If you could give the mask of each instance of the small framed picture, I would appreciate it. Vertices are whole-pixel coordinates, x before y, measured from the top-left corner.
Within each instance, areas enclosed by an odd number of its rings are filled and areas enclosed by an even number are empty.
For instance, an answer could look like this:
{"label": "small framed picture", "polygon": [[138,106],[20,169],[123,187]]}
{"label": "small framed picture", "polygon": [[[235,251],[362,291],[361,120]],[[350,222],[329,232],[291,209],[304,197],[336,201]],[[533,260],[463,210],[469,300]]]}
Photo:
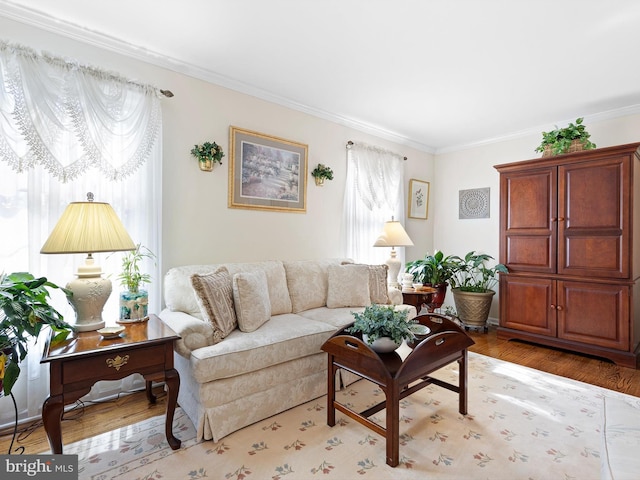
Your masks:
{"label": "small framed picture", "polygon": [[302,213],[306,213],[307,145],[264,134],[238,128],[231,126],[230,131],[230,147],[229,208],[240,208]]}
{"label": "small framed picture", "polygon": [[409,210],[408,214],[409,218],[422,219],[428,219],[428,207],[430,183],[428,182],[415,179],[410,179],[409,186],[409,195],[408,200]]}

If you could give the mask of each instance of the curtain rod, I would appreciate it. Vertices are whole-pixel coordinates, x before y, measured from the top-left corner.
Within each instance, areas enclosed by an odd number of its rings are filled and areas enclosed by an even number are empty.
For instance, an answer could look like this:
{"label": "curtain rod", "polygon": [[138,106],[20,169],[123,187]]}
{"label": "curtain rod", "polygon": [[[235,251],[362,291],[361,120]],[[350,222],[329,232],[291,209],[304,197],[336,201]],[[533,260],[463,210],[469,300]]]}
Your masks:
{"label": "curtain rod", "polygon": [[46,61],[67,69],[78,69],[95,77],[117,81],[131,84],[146,90],[151,90],[162,95],[167,98],[175,96],[170,90],[157,88],[151,85],[143,83],[123,77],[122,75],[89,65],[83,65],[76,61],[67,59],[47,52],[38,52],[30,47],[15,43],[8,42],[0,39],[0,50],[6,50],[13,53],[17,53],[28,58],[40,58]]}
{"label": "curtain rod", "polygon": [[[347,143],[346,148],[349,148],[354,145],[354,142],[349,140]],[[409,159],[405,156],[401,158],[405,161]]]}

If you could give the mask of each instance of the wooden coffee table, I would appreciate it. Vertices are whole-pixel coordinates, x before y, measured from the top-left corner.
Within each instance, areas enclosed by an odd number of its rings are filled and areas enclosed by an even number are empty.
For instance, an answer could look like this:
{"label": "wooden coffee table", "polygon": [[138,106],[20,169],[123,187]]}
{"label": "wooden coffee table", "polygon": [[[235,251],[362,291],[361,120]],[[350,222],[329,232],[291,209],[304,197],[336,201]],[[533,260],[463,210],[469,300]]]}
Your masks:
{"label": "wooden coffee table", "polygon": [[152,404],[157,400],[151,391],[151,381],[164,381],[167,387],[167,402],[165,431],[168,443],[174,451],[180,447],[181,441],[173,435],[172,426],[180,381],[178,373],[173,366],[173,344],[180,337],[155,315],[150,315],[149,320],[145,322],[127,324],[124,331],[119,337],[112,339],[105,339],[96,331],[74,333],[63,342],[54,346],[47,342],[41,363],[50,363],[50,395],[44,402],[42,415],[44,426],[52,452],[56,454],[62,454],[61,420],[64,406],[77,400],[89,392],[94,383],[100,380],[118,380],[134,373],[140,373],[145,378],[147,398]]}
{"label": "wooden coffee table", "polygon": [[[459,326],[443,315],[432,313],[416,317],[420,323],[429,327],[431,331],[428,335],[418,338],[415,343],[409,345],[412,349],[404,359],[396,352],[377,354],[356,335],[347,334],[344,329],[338,332],[323,345],[322,349],[328,353],[328,394],[327,425],[335,426],[335,410],[339,411],[386,438],[386,463],[394,468],[399,462],[399,400],[431,384],[437,385],[458,393],[459,411],[462,415],[467,413],[467,348],[475,343]],[[378,385],[386,395],[384,401],[362,412],[355,412],[335,399],[335,374],[339,368],[347,370]],[[459,362],[459,381],[457,386],[429,376],[433,372],[455,361]],[[386,429],[367,418],[386,408]]]}

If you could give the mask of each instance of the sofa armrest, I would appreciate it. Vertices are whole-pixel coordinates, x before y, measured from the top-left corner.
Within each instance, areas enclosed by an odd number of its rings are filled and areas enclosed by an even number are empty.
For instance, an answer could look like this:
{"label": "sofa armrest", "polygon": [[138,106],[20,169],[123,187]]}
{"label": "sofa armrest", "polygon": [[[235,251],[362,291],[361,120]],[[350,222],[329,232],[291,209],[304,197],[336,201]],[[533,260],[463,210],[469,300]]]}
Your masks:
{"label": "sofa armrest", "polygon": [[399,305],[403,304],[403,296],[401,291],[395,288],[389,288],[388,291],[388,296],[390,301],[392,305]]}
{"label": "sofa armrest", "polygon": [[186,313],[182,312],[165,309],[159,315],[162,320],[182,338],[175,342],[175,351],[186,358],[190,357],[192,351],[210,345],[214,344],[214,335],[213,326],[208,322],[201,320]]}

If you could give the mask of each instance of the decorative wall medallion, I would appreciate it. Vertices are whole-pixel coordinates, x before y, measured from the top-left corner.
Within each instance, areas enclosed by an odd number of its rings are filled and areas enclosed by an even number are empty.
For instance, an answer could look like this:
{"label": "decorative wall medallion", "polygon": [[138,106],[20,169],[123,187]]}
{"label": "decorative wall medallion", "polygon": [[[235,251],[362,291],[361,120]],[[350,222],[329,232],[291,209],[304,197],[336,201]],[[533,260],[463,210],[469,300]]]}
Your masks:
{"label": "decorative wall medallion", "polygon": [[459,190],[459,219],[467,219],[490,218],[490,187],[486,188],[482,188],[465,190]]}

